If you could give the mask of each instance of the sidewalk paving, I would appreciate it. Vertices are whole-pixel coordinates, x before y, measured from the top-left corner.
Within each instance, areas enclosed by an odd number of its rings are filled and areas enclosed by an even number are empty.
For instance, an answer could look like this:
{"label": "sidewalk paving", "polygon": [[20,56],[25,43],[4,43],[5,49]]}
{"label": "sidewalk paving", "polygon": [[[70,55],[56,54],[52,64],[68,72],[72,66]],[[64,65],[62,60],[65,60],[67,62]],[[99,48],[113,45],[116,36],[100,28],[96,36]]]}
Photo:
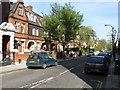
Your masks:
{"label": "sidewalk paving", "polygon": [[[0,68],[0,74],[14,71],[26,69],[27,68],[26,63],[21,63],[19,64],[15,65],[17,64],[12,65],[2,66]],[[74,58],[70,58],[66,59],[57,59],[58,62],[65,61],[73,59]],[[75,57],[78,58],[80,57]]]}
{"label": "sidewalk paving", "polygon": [[[108,76],[107,76],[105,88],[114,89],[120,89],[120,75],[114,73],[114,70],[115,66],[114,68],[115,64],[115,60],[114,62],[112,58],[111,61],[111,63],[109,69]],[[116,55],[116,59],[120,59],[120,57],[117,53]]]}

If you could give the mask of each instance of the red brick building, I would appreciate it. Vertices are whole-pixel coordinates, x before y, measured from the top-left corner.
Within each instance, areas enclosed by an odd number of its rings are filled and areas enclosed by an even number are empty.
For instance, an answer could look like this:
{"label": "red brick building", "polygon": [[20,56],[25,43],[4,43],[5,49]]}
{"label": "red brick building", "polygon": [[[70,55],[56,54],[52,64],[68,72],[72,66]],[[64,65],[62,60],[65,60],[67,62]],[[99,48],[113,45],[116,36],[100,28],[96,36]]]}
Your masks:
{"label": "red brick building", "polygon": [[[10,2],[5,2],[3,6],[3,8],[6,4],[6,7],[1,9],[4,11],[5,10],[7,11],[7,15],[6,13],[4,14],[3,12],[3,20],[1,21],[5,22],[12,23],[15,28],[14,35],[14,48],[13,53],[14,53],[13,57],[13,61],[17,63],[20,58],[22,61],[26,61],[26,60],[28,57],[28,53],[32,50],[39,50],[43,48],[42,42],[43,43],[45,42],[44,38],[40,36],[40,33],[43,32],[43,28],[42,28],[41,24],[43,20],[43,17],[36,13],[32,10],[32,6],[25,7],[24,4],[25,3],[21,1],[23,0],[18,0],[18,1],[14,3]],[[3,51],[7,52],[7,49],[3,50]],[[9,47],[11,46],[9,45],[8,45]]]}

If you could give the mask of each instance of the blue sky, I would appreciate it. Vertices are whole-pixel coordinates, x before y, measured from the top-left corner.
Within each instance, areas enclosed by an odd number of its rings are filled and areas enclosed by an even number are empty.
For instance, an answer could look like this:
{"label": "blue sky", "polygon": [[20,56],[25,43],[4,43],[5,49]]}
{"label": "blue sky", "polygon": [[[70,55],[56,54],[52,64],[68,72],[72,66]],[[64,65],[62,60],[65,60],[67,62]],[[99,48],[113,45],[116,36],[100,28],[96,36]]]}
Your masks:
{"label": "blue sky", "polygon": [[[99,39],[103,39],[103,38],[108,40],[109,38],[110,40],[110,36],[106,36],[110,33],[111,29],[111,27],[107,26],[106,27],[103,25],[108,24],[109,24],[113,26],[117,31],[118,27],[118,0],[94,0],[96,1],[91,0],[87,1],[89,0],[83,0],[85,1],[79,0],[32,0],[30,1],[24,0],[25,4],[25,6],[31,5],[33,6],[33,10],[41,15],[41,12],[46,14],[50,14],[49,13],[51,9],[50,4],[57,2],[58,3],[62,5],[64,5],[65,2],[71,2],[71,4],[75,7],[73,8],[77,11],[81,11],[79,12],[84,15],[84,20],[82,24],[82,25],[87,26],[91,26],[96,32],[97,36]],[[11,1],[15,1],[17,0],[13,0]]]}

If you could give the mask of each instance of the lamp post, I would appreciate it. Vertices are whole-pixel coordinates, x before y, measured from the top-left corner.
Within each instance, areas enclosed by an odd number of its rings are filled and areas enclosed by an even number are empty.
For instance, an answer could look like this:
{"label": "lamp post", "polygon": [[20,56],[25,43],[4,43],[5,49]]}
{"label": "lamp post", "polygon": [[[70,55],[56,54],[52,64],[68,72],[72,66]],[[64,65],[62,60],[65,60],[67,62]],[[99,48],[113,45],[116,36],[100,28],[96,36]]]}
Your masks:
{"label": "lamp post", "polygon": [[115,37],[116,31],[113,26],[109,24],[105,24],[104,26],[110,26],[112,29],[112,47],[113,59],[115,62]]}

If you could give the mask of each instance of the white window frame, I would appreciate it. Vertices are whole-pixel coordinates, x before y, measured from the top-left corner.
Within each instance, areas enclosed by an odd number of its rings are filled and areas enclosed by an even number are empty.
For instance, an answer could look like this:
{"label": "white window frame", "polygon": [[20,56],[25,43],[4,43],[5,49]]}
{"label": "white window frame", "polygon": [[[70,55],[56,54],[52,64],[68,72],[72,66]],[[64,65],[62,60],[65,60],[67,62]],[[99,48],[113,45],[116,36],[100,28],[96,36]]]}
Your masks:
{"label": "white window frame", "polygon": [[20,25],[22,26],[22,33],[25,33],[25,24]]}
{"label": "white window frame", "polygon": [[18,7],[18,15],[23,15],[23,8],[22,7]]}
{"label": "white window frame", "polygon": [[[24,54],[25,46],[25,42],[23,41],[21,41],[21,52],[17,54]],[[23,43],[22,44],[22,42],[23,42]]]}
{"label": "white window frame", "polygon": [[16,32],[19,32],[19,22],[15,22],[15,26]]}
{"label": "white window frame", "polygon": [[36,18],[37,19],[35,15],[34,16],[34,20],[32,21],[36,22]]}
{"label": "white window frame", "polygon": [[35,35],[35,30],[37,29],[33,28],[32,29],[32,35]]}
{"label": "white window frame", "polygon": [[39,32],[37,28],[36,31],[36,36],[39,36]]}
{"label": "white window frame", "polygon": [[37,42],[37,50],[40,50],[41,46],[40,42]]}

